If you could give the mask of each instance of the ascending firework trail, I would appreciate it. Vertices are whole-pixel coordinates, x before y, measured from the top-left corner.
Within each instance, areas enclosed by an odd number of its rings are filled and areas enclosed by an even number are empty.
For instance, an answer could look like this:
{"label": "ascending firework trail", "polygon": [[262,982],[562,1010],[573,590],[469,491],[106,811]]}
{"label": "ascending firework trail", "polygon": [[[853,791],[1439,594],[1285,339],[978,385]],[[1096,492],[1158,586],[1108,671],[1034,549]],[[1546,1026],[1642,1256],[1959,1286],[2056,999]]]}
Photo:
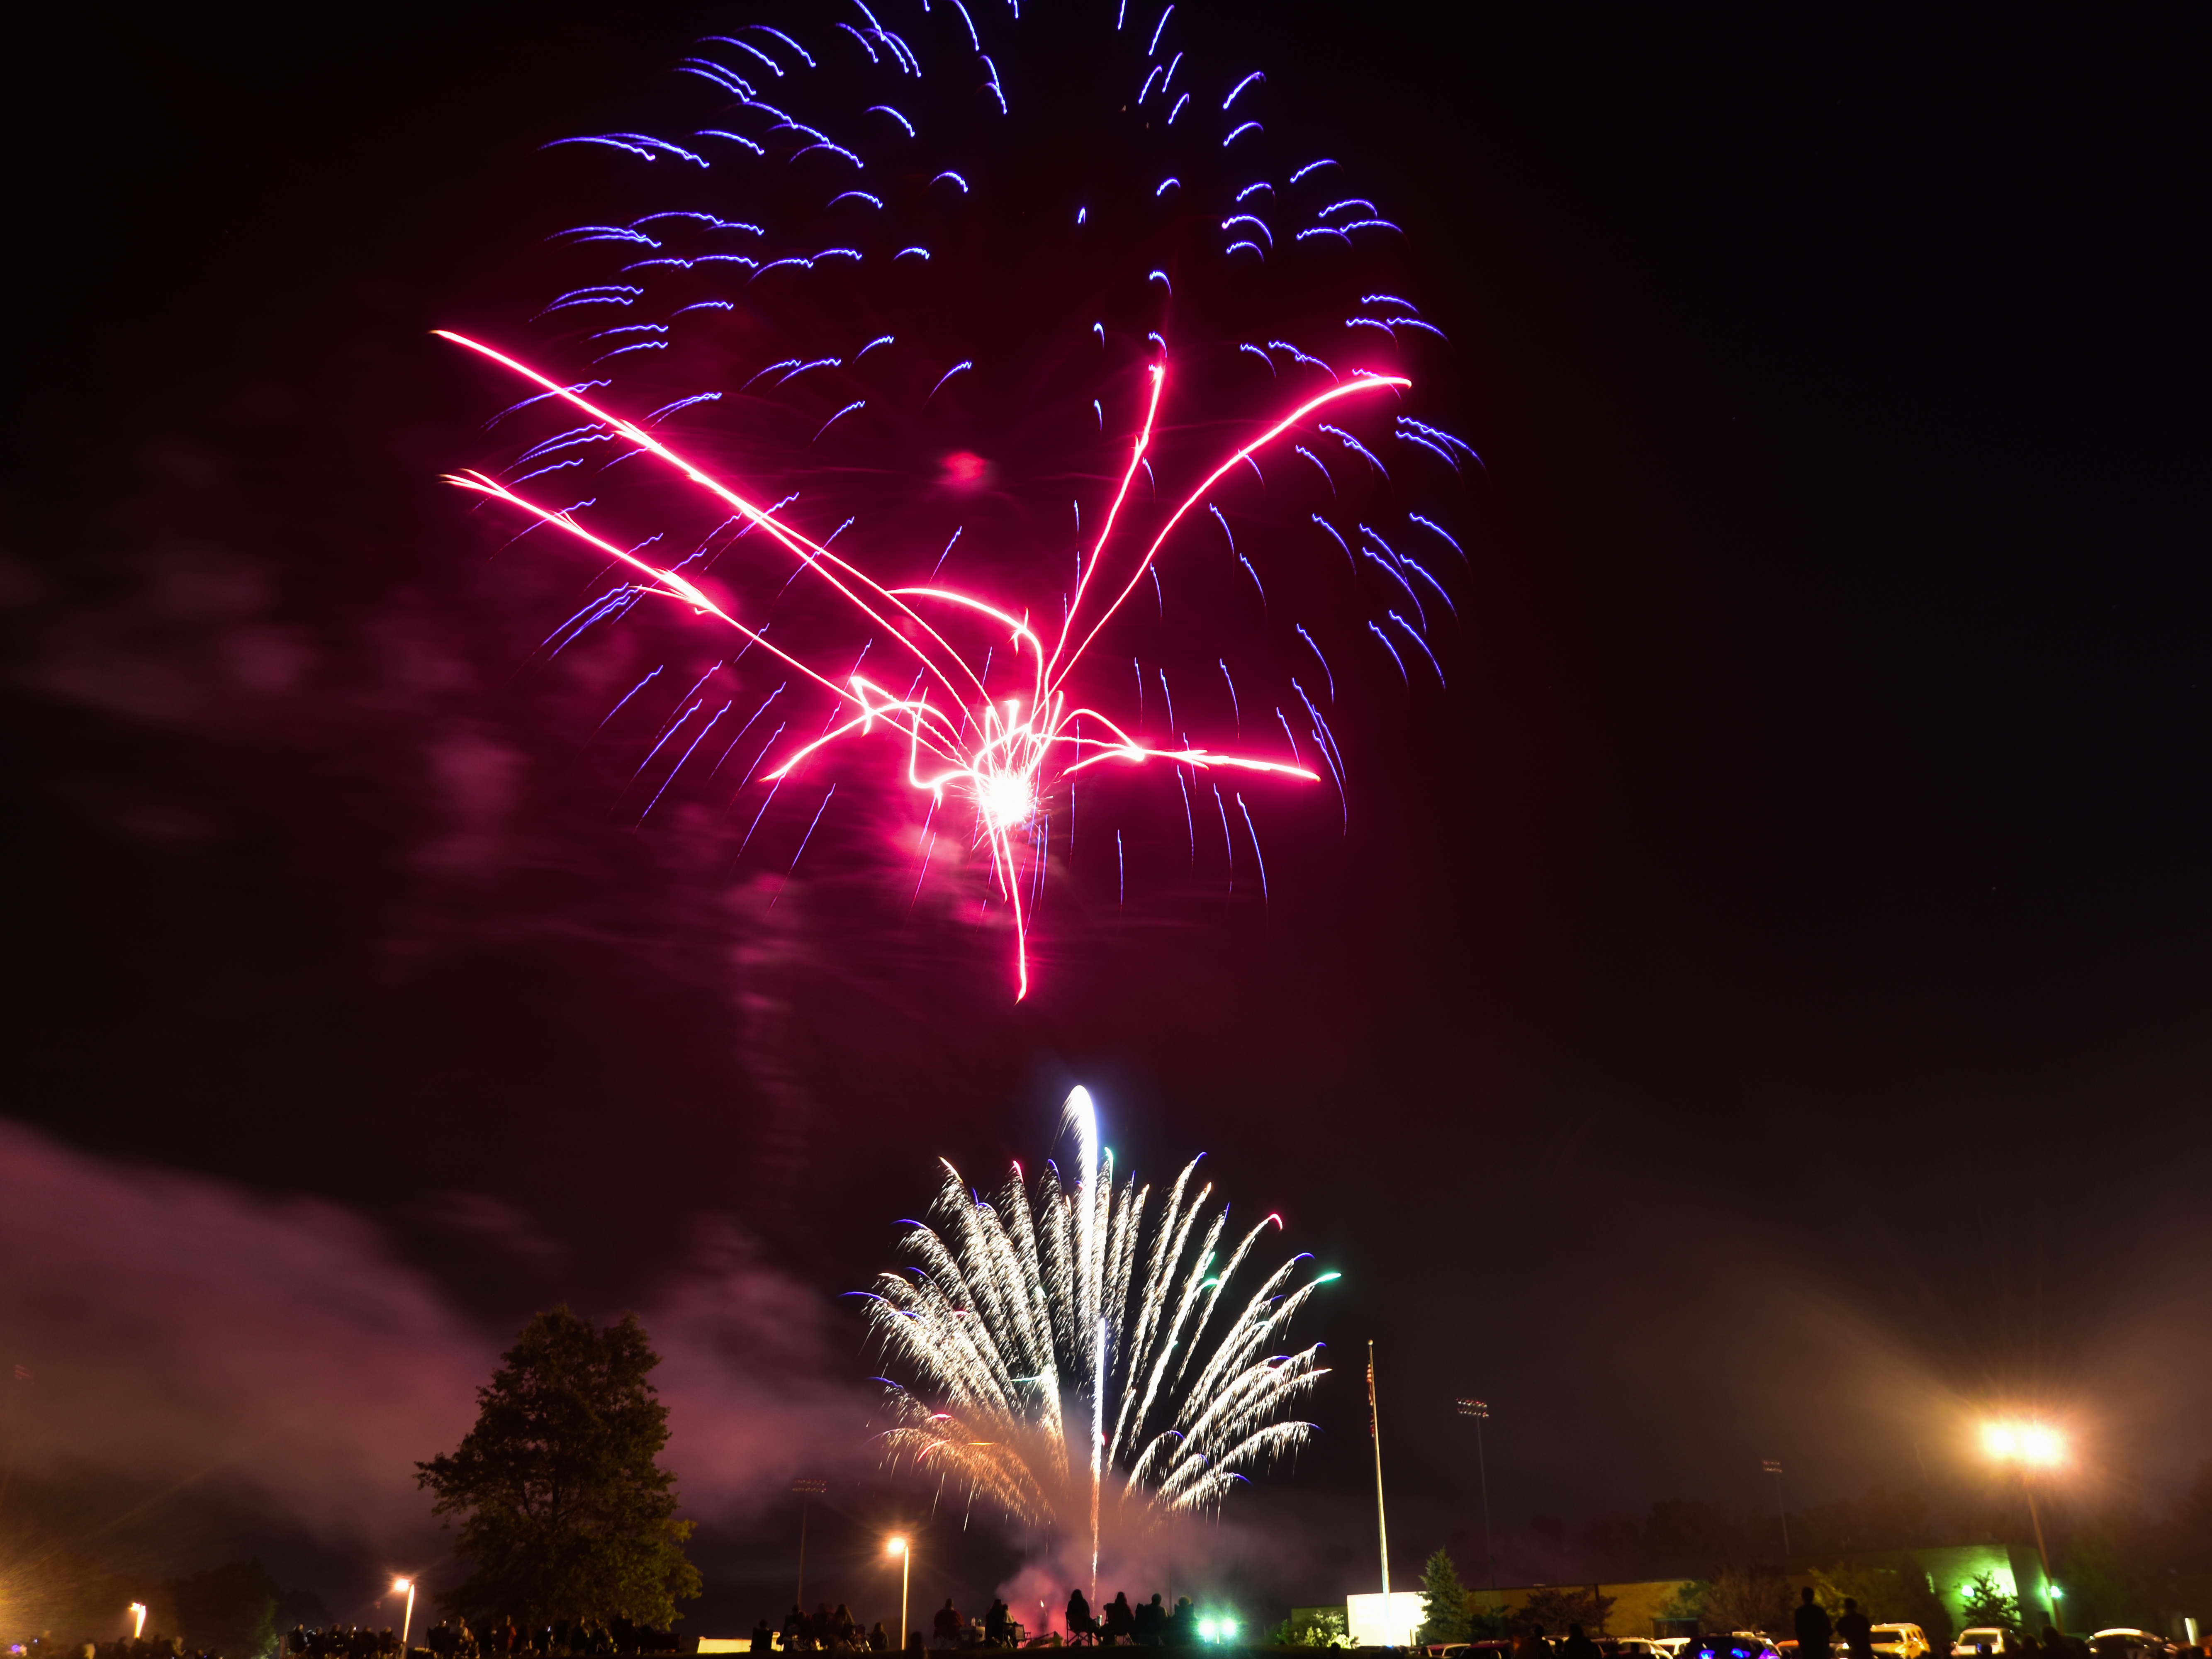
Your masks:
{"label": "ascending firework trail", "polygon": [[665,132],[613,131],[556,141],[592,218],[550,237],[563,270],[523,344],[445,334],[528,391],[494,422],[510,457],[452,480],[590,552],[613,578],[545,637],[552,656],[658,599],[710,625],[690,667],[657,666],[623,701],[682,686],[641,764],[652,803],[736,773],[745,850],[781,791],[801,852],[854,763],[903,769],[919,822],[898,826],[921,868],[973,860],[1012,931],[1017,995],[1030,987],[1030,936],[1049,858],[1073,853],[1077,780],[1128,767],[1173,772],[1178,795],[1153,798],[1152,821],[1186,829],[1192,874],[1219,822],[1226,878],[1267,889],[1254,803],[1328,781],[1349,824],[1344,757],[1330,723],[1340,690],[1398,696],[1443,672],[1457,616],[1440,560],[1466,556],[1440,520],[1474,450],[1414,411],[1415,373],[1445,342],[1401,290],[1402,232],[1267,102],[1241,44],[1207,67],[1170,6],[1141,22],[1109,2],[1091,18],[976,19],[960,0],[902,0],[896,17],[850,0],[850,17],[745,21],[696,46]]}

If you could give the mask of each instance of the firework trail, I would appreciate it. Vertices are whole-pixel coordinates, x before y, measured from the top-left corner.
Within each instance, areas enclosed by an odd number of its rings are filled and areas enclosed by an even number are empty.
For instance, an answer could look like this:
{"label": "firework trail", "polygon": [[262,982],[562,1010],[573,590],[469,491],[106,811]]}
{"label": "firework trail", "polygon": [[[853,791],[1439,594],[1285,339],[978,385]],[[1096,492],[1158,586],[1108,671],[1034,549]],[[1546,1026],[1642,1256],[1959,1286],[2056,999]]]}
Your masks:
{"label": "firework trail", "polygon": [[1116,1188],[1111,1151],[1100,1148],[1093,1103],[1080,1087],[1070,1094],[1066,1121],[1078,1139],[1080,1167],[1071,1180],[1049,1165],[1031,1194],[1017,1164],[995,1204],[976,1197],[949,1164],[937,1206],[942,1230],[915,1222],[904,1242],[919,1266],[882,1276],[869,1298],[871,1323],[889,1361],[913,1381],[885,1380],[896,1425],[884,1437],[890,1455],[1034,1526],[1089,1527],[1094,1585],[1103,1526],[1218,1504],[1245,1474],[1304,1444],[1314,1425],[1284,1416],[1324,1376],[1318,1344],[1291,1354],[1269,1351],[1328,1273],[1289,1288],[1304,1255],[1293,1257],[1245,1288],[1231,1285],[1275,1216],[1230,1239],[1226,1205],[1200,1227],[1213,1188],[1191,1189],[1199,1159],[1186,1166],[1149,1217],[1152,1190],[1130,1177]]}
{"label": "firework trail", "polygon": [[[601,559],[613,580],[548,633],[549,656],[662,599],[739,638],[722,672],[788,683],[785,721],[740,787],[764,791],[755,828],[785,778],[860,745],[902,763],[910,788],[973,813],[969,848],[1012,926],[1017,997],[1030,986],[1030,931],[1049,860],[1072,858],[1075,784],[1107,769],[1170,766],[1188,793],[1208,773],[1335,791],[1349,820],[1333,706],[1339,679],[1410,691],[1409,660],[1442,680],[1457,614],[1437,573],[1439,549],[1466,556],[1435,518],[1474,452],[1409,409],[1418,360],[1447,347],[1401,290],[1402,234],[1328,157],[1269,137],[1263,72],[1195,62],[1170,6],[1142,21],[1109,2],[1093,20],[978,17],[962,0],[900,0],[898,15],[849,0],[850,17],[749,21],[696,45],[669,129],[580,135],[556,142],[601,216],[549,238],[568,271],[533,320],[538,343],[509,349],[447,331],[528,392],[493,422],[518,442],[509,462],[451,478]],[[1329,710],[1300,689],[1266,698],[1310,716],[1279,752],[1213,750],[1175,729],[1166,671],[1218,662],[1229,730],[1243,730],[1225,642],[1247,684],[1284,687],[1320,659]],[[661,769],[646,813],[661,803],[730,693],[672,708],[641,770]],[[1159,677],[1168,726],[1151,735],[1141,692],[1148,665]],[[1255,812],[1238,795],[1254,867],[1265,868]],[[1148,583],[1157,606],[1127,606]]]}

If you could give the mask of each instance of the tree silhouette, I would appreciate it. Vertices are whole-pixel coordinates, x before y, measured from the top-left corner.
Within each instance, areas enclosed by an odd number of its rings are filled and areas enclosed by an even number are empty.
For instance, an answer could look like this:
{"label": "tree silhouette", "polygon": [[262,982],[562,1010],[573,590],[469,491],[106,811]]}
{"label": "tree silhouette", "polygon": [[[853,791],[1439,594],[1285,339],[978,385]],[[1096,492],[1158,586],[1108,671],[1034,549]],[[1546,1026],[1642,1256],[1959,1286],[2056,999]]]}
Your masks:
{"label": "tree silhouette", "polygon": [[472,1570],[465,1581],[440,1601],[472,1620],[512,1614],[526,1621],[617,1618],[664,1629],[678,1617],[674,1602],[701,1595],[701,1578],[682,1550],[693,1523],[677,1520],[673,1476],[655,1462],[668,1439],[667,1413],[647,1377],[659,1361],[633,1314],[599,1331],[563,1305],[539,1314],[526,1326],[488,1385],[479,1390],[478,1421],[456,1451],[417,1465],[419,1485],[434,1492],[434,1515],[462,1517],[454,1554]]}
{"label": "tree silhouette", "polygon": [[1441,1547],[1428,1559],[1423,1574],[1424,1615],[1421,1639],[1425,1643],[1464,1642],[1468,1635],[1468,1593],[1448,1553]]}

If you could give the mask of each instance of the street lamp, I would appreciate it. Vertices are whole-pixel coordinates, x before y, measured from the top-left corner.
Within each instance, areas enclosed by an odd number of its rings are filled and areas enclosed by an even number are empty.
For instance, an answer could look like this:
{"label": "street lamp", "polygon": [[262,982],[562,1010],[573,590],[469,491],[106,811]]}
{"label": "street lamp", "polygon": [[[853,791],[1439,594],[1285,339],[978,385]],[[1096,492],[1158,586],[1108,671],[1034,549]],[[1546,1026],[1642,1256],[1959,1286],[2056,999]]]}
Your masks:
{"label": "street lamp", "polygon": [[1495,1557],[1491,1540],[1491,1525],[1486,1489],[1486,1467],[1482,1443],[1481,1425],[1490,1414],[1486,1401],[1479,1399],[1463,1398],[1457,1401],[1458,1414],[1474,1419],[1478,1444],[1478,1459],[1485,1526],[1486,1553],[1488,1559],[1492,1591],[1496,1591]]}
{"label": "street lamp", "polygon": [[793,1481],[790,1491],[802,1498],[802,1516],[799,1537],[798,1582],[796,1604],[800,1612],[804,1613],[804,1573],[807,1514],[810,1498],[826,1492],[827,1480],[817,1478],[801,1478]]}
{"label": "street lamp", "polygon": [[402,1577],[394,1579],[392,1593],[398,1594],[404,1591],[408,1598],[403,1620],[402,1650],[403,1655],[408,1650],[412,1611],[415,1603],[416,1584],[412,1579]]}
{"label": "street lamp", "polygon": [[133,1641],[143,1638],[148,1609],[144,1603],[134,1602],[130,1604],[129,1610],[134,1619]]}
{"label": "street lamp", "polygon": [[902,1558],[902,1593],[898,1628],[898,1645],[902,1651],[908,1642],[908,1612],[911,1562],[911,1550],[907,1540],[902,1536],[895,1536],[887,1540],[886,1552]]}
{"label": "street lamp", "polygon": [[2051,1566],[2031,1476],[2035,1468],[2056,1467],[2065,1460],[2063,1438],[2055,1431],[2039,1425],[1993,1422],[1984,1425],[1982,1435],[1984,1452],[1995,1461],[2018,1464],[2031,1515],[2046,1591],[2046,1606],[2054,1629],[2063,1635],[2063,1623],[2057,1605],[2060,1593],[2051,1579]]}

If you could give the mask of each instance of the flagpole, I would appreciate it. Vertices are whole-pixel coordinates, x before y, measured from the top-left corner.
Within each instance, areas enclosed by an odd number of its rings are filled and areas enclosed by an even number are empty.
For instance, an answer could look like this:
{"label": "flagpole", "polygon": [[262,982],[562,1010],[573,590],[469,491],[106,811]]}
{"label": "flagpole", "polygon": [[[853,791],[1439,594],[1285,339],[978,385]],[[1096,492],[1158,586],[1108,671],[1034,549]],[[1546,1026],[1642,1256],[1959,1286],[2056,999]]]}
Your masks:
{"label": "flagpole", "polygon": [[1388,1558],[1387,1522],[1385,1516],[1379,1431],[1379,1412],[1374,1360],[1374,1342],[1370,1338],[1367,1378],[1370,1412],[1370,1436],[1374,1444],[1381,1577],[1385,1619],[1389,1618],[1390,1586]]}

